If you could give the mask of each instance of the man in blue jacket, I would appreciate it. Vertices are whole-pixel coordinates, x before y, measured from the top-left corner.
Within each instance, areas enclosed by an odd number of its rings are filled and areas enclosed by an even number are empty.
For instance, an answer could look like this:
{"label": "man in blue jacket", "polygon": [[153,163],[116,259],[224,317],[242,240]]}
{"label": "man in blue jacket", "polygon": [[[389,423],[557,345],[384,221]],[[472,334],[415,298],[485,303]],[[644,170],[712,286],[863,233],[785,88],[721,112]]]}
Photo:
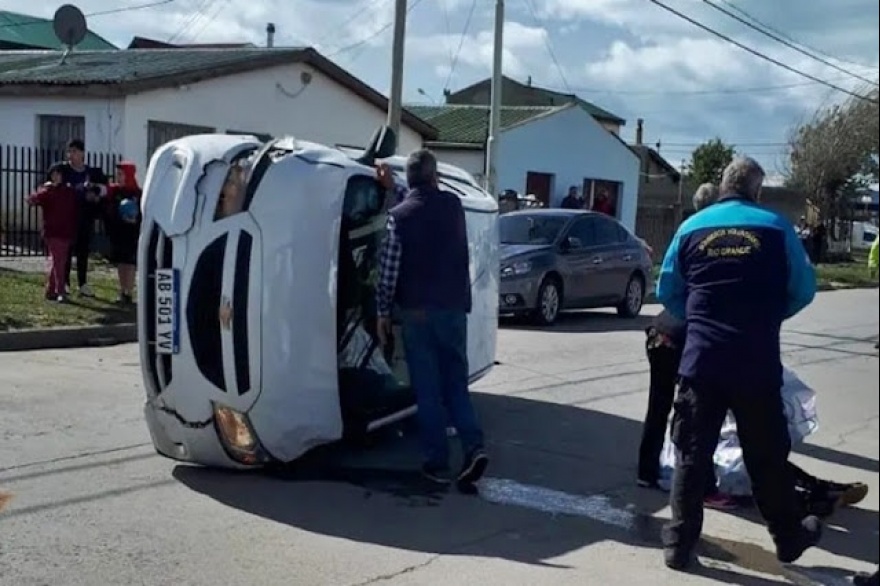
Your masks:
{"label": "man in blue jacket", "polygon": [[791,447],[781,394],[782,376],[780,333],[782,322],[811,304],[816,292],[816,276],[792,225],[781,216],[757,204],[765,174],[759,163],[749,158],[737,158],[723,171],[719,202],[682,223],[664,258],[657,286],[657,297],[671,314],[686,321],[686,338],[679,370],[680,379],[672,430],[673,440],[679,452],[671,496],[672,518],[663,533],[666,566],[683,570],[691,563],[702,529],[705,480],[713,464],[713,456],[726,413],[730,409],[736,419],[744,460],[752,482],[753,494],[776,545],[778,560],[791,564],[821,539],[821,523],[815,516],[802,517],[795,494],[795,482],[787,462]]}

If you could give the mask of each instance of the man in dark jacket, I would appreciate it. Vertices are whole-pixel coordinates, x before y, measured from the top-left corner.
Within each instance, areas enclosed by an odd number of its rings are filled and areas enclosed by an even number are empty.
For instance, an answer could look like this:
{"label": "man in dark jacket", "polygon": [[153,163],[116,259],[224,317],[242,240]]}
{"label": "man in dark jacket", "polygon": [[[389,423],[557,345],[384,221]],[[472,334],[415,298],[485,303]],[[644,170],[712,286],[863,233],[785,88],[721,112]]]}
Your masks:
{"label": "man in dark jacket", "polygon": [[[420,442],[424,459],[422,474],[433,482],[450,483],[447,424],[450,420],[458,433],[466,457],[456,482],[461,490],[471,493],[488,466],[483,436],[469,393],[469,373],[467,351],[467,316],[472,306],[467,232],[463,206],[456,195],[439,189],[436,158],[430,151],[420,150],[409,156],[406,171],[410,190],[402,202],[390,209],[386,227],[387,233],[380,252],[377,292],[377,333],[384,346],[390,334],[392,306],[396,303],[402,323],[402,334],[410,377],[417,401]],[[391,174],[380,170],[379,177],[390,188]]]}
{"label": "man in dark jacket", "polygon": [[63,182],[74,188],[77,194],[78,205],[77,226],[77,234],[69,253],[66,269],[67,286],[70,287],[70,273],[74,256],[77,264],[77,278],[80,296],[89,297],[95,296],[88,284],[88,262],[94,230],[95,221],[99,218],[101,209],[100,200],[106,195],[107,177],[101,169],[88,166],[85,161],[85,146],[81,139],[70,140],[67,150],[67,161],[62,164]]}
{"label": "man in dark jacket", "polygon": [[781,393],[783,377],[780,343],[781,323],[799,312],[813,301],[816,290],[815,274],[791,223],[776,213],[757,205],[765,173],[756,160],[738,157],[724,170],[719,202],[686,220],[676,233],[664,259],[657,285],[657,298],[674,317],[686,320],[686,337],[679,369],[680,381],[671,436],[679,452],[671,495],[672,520],[664,529],[665,562],[671,569],[684,569],[691,563],[703,525],[703,499],[720,431],[728,410],[733,412],[755,500],[775,542],[779,561],[791,564],[821,538],[821,522],[814,516],[804,517],[796,497],[795,480],[788,462],[791,444]]}

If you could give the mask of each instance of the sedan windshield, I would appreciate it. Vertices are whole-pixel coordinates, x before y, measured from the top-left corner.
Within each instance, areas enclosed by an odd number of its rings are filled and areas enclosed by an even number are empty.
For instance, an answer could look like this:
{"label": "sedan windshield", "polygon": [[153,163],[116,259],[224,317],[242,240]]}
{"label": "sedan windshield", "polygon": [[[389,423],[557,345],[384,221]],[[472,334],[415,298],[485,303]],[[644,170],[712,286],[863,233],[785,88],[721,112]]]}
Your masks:
{"label": "sedan windshield", "polygon": [[502,215],[499,219],[500,244],[537,245],[544,245],[553,243],[567,222],[567,217],[541,214],[530,215],[526,214],[516,214],[514,215]]}

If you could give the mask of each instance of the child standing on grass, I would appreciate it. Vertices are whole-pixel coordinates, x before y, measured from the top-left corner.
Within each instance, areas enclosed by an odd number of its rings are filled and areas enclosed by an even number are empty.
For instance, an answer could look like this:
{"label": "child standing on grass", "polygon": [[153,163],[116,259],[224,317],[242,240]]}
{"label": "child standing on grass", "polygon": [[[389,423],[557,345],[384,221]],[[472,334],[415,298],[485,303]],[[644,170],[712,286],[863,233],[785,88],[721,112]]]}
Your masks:
{"label": "child standing on grass", "polygon": [[50,180],[27,198],[28,204],[41,207],[43,211],[43,237],[48,253],[48,270],[45,294],[47,300],[65,301],[68,293],[66,289],[66,265],[69,252],[76,234],[78,209],[76,192],[73,188],[63,182],[63,170],[61,165],[53,165],[49,172]]}
{"label": "child standing on grass", "polygon": [[116,182],[108,186],[106,202],[105,223],[108,238],[111,245],[110,262],[116,266],[119,284],[119,296],[116,302],[122,305],[131,305],[133,301],[133,292],[136,274],[137,252],[141,221],[139,208],[142,193],[136,178],[136,168],[133,162],[121,161],[116,165]]}

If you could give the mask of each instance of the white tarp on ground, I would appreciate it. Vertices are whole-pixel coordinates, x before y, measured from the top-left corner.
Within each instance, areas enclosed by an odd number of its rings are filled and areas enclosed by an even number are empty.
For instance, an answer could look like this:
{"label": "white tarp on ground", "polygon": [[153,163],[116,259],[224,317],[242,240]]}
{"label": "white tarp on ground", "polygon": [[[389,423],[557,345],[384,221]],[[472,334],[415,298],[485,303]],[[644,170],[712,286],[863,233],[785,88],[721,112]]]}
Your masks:
{"label": "white tarp on ground", "polygon": [[[715,468],[720,491],[735,496],[751,496],[751,483],[744,465],[734,417],[729,413],[723,427],[714,458]],[[790,369],[785,368],[782,394],[792,445],[798,444],[818,429],[815,392],[809,387]],[[661,473],[660,486],[666,490],[670,489],[676,454],[667,429],[667,436],[661,456]]]}

